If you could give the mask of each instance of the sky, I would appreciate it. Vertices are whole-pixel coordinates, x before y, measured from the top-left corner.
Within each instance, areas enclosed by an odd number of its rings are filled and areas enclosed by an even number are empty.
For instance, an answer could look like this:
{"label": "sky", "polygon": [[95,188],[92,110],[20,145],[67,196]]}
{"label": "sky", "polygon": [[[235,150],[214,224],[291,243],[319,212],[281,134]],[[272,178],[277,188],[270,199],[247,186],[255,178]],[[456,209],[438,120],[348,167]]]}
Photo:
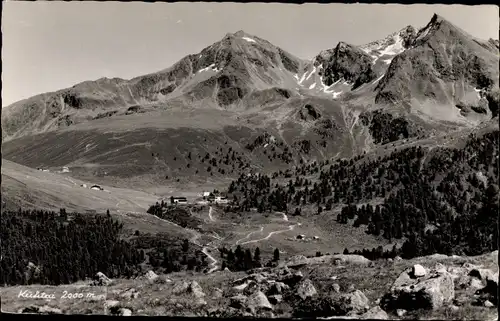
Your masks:
{"label": "sky", "polygon": [[225,34],[241,30],[264,39],[301,58],[311,59],[322,50],[332,48],[340,41],[358,45],[380,39],[408,25],[420,28],[426,25],[435,12],[475,37],[486,39],[493,38],[498,39],[499,21],[499,10],[497,6],[429,5],[420,4],[416,5],[329,4],[237,3],[206,3],[82,2],[23,2],[3,2],[2,19],[2,106],[42,93],[70,87],[82,81],[116,77],[127,79],[167,68],[188,54],[194,54],[223,38]]}

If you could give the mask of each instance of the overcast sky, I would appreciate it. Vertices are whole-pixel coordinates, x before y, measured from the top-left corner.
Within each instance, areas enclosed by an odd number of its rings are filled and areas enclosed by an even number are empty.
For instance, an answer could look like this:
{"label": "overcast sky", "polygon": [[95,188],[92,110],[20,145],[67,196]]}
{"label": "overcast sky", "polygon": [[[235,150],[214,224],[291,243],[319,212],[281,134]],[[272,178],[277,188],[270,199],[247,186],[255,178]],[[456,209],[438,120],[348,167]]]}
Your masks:
{"label": "overcast sky", "polygon": [[309,59],[322,50],[334,47],[339,40],[354,44],[362,44],[379,39],[408,25],[423,27],[430,19],[433,13],[437,13],[475,37],[486,39],[491,38],[498,39],[499,21],[498,6],[422,5],[297,4],[179,3],[71,2],[3,2],[2,19],[2,106],[41,93],[66,88],[86,80],[94,80],[104,77],[118,77],[126,79],[167,68],[186,55],[197,52],[219,40],[227,33],[241,30],[265,39],[299,57]]}

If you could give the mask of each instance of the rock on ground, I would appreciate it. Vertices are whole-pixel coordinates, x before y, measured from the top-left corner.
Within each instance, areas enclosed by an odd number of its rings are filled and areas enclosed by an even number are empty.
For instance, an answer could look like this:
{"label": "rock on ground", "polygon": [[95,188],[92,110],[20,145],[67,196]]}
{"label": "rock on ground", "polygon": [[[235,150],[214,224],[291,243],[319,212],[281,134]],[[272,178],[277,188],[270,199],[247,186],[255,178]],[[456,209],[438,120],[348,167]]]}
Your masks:
{"label": "rock on ground", "polygon": [[343,300],[349,308],[349,310],[354,312],[357,313],[363,312],[369,309],[369,302],[368,298],[364,295],[364,293],[359,290],[355,290],[355,291],[345,294],[342,296]]}
{"label": "rock on ground", "polygon": [[180,281],[182,282],[175,282],[173,286],[172,291],[174,294],[178,294],[185,293],[189,288],[190,284],[184,281]]}
{"label": "rock on ground", "polygon": [[132,311],[130,309],[124,308],[120,308],[118,312],[118,315],[121,316],[132,316]]}
{"label": "rock on ground", "polygon": [[425,309],[437,309],[453,300],[455,294],[454,289],[454,283],[451,274],[443,270],[437,271],[433,271],[425,276],[417,279],[413,277],[411,269],[403,272],[396,280],[388,293],[382,298],[382,307],[386,310],[393,310],[400,309],[413,310],[422,308]]}
{"label": "rock on ground", "polygon": [[188,289],[187,289],[189,293],[191,293],[196,300],[197,305],[198,304],[202,304],[202,305],[206,304],[206,301],[204,300],[205,294],[203,291],[203,290],[199,284],[195,281],[192,281],[189,285]]}
{"label": "rock on ground", "polygon": [[384,320],[388,320],[389,318],[388,314],[378,306],[375,306],[359,317],[361,319],[371,319]]}
{"label": "rock on ground", "polygon": [[414,277],[422,277],[426,275],[426,271],[424,267],[423,266],[419,264],[415,264],[412,269],[412,273]]}
{"label": "rock on ground", "polygon": [[145,276],[148,280],[153,281],[159,277],[155,272],[150,270],[151,271],[148,271],[145,275]]}
{"label": "rock on ground", "polygon": [[256,311],[262,309],[272,310],[274,308],[273,307],[264,293],[260,291],[257,291],[249,297],[248,298],[246,302],[247,307],[252,311]]}
{"label": "rock on ground", "polygon": [[99,272],[95,276],[93,284],[95,285],[102,286],[107,286],[111,284],[112,282],[113,281],[104,274],[105,273]]}
{"label": "rock on ground", "polygon": [[305,299],[309,297],[311,297],[317,294],[317,291],[312,282],[310,279],[307,279],[302,282],[299,285],[297,290],[297,294],[300,298]]}

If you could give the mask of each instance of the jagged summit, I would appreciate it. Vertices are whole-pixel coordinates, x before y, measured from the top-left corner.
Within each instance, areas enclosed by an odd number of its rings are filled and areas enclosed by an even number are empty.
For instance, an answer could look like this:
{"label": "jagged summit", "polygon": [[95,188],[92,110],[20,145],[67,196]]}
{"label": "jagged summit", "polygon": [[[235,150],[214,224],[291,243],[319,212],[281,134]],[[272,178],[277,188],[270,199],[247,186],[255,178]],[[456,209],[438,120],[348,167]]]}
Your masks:
{"label": "jagged summit", "polygon": [[378,84],[375,104],[400,104],[414,105],[433,118],[448,119],[455,121],[465,121],[464,117],[471,114],[471,110],[478,110],[481,115],[488,115],[488,104],[483,91],[489,91],[498,81],[498,51],[484,41],[479,41],[440,16],[435,14],[427,25],[419,30],[411,46],[393,59],[385,76]]}

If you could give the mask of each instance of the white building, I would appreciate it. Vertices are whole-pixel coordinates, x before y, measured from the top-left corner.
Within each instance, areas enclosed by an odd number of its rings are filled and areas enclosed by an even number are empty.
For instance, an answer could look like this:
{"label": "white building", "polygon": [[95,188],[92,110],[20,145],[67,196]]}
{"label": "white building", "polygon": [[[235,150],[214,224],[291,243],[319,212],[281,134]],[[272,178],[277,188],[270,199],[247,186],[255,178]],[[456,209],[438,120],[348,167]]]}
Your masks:
{"label": "white building", "polygon": [[220,196],[216,196],[215,199],[215,203],[218,204],[225,204],[229,203],[229,201],[226,197]]}

